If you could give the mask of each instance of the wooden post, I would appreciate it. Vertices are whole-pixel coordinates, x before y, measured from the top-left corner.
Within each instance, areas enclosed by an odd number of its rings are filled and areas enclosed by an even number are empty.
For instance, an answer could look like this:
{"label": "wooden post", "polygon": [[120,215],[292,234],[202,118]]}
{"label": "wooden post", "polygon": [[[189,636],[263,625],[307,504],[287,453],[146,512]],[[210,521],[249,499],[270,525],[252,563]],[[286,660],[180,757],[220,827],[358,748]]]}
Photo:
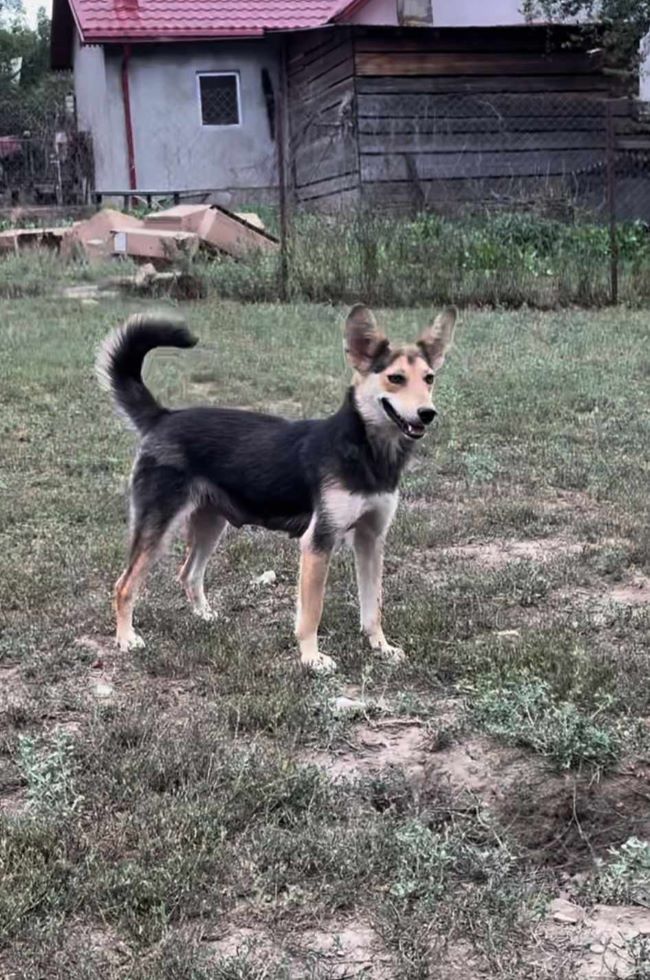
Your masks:
{"label": "wooden post", "polygon": [[280,90],[277,102],[277,124],[276,128],[280,238],[280,263],[279,294],[282,301],[287,301],[289,291],[290,227],[287,176],[289,149],[289,122],[286,39],[282,37],[280,41],[279,84]]}
{"label": "wooden post", "polygon": [[606,124],[607,128],[607,205],[609,220],[610,285],[610,300],[613,305],[618,304],[619,294],[619,257],[617,227],[616,184],[616,139],[615,120],[612,108],[612,102],[608,99],[607,104]]}

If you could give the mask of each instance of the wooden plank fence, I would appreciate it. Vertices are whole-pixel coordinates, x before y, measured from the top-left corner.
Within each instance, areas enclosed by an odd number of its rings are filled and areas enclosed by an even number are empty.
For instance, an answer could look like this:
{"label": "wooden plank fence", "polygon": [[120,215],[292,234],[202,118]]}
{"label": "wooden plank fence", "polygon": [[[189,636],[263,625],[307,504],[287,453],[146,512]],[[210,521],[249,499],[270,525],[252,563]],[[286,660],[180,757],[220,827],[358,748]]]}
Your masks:
{"label": "wooden plank fence", "polygon": [[536,193],[559,195],[563,186],[579,197],[582,187],[589,201],[598,199],[594,182],[604,174],[608,149],[608,102],[621,148],[650,149],[650,126],[634,116],[629,99],[617,98],[619,81],[604,71],[599,55],[571,48],[569,30],[556,29],[551,42],[547,29],[429,29],[331,28],[295,36],[290,44],[289,83],[294,191],[298,202],[312,206],[348,206],[359,203],[387,209],[429,205],[444,209],[446,200],[452,209],[482,199],[489,205]]}

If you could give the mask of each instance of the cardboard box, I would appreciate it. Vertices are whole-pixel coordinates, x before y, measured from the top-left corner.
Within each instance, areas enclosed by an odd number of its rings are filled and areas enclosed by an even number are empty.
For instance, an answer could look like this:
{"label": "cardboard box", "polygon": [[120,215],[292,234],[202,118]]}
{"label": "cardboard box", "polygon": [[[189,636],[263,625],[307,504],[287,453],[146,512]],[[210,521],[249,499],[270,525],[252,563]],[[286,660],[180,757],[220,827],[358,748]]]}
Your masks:
{"label": "cardboard box", "polygon": [[112,209],[103,209],[86,221],[75,223],[71,228],[66,230],[61,245],[61,254],[65,257],[74,257],[80,254],[86,257],[90,261],[95,262],[110,258],[113,252],[113,232],[143,228],[142,220]]}
{"label": "cardboard box", "polygon": [[238,258],[244,257],[248,252],[258,249],[273,251],[278,249],[279,245],[278,240],[224,209],[214,206],[209,208],[202,220],[198,230],[198,234],[202,243]]}
{"label": "cardboard box", "polygon": [[181,231],[157,230],[142,227],[142,228],[119,230],[114,232],[112,250],[113,254],[171,262],[180,257],[185,257],[194,255],[198,249],[199,239],[195,233]]}
{"label": "cardboard box", "polygon": [[150,214],[145,218],[144,227],[161,230],[173,230],[197,232],[205,213],[210,210],[208,205],[179,205],[165,210]]}

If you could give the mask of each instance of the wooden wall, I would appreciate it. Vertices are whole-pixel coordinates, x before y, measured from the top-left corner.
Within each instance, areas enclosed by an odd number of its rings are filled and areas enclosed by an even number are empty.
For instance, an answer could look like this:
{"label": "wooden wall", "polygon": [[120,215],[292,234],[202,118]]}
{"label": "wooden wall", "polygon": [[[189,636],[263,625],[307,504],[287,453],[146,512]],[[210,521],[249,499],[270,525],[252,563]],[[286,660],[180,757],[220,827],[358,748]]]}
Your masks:
{"label": "wooden wall", "polygon": [[360,172],[364,203],[377,207],[396,208],[424,205],[450,210],[468,203],[494,204],[539,194],[559,194],[563,181],[597,171],[605,155],[607,135],[604,99],[612,89],[609,77],[603,73],[599,57],[564,46],[568,38],[536,28],[392,32],[365,30],[354,37]]}
{"label": "wooden wall", "polygon": [[292,35],[289,40],[288,69],[290,140],[293,184],[296,202],[318,208],[321,203],[335,207],[352,206],[358,202],[359,184],[359,162],[354,91],[354,52],[351,30],[338,27]]}
{"label": "wooden wall", "polygon": [[340,205],[360,201],[373,207],[402,209],[420,205],[450,209],[472,202],[498,203],[513,196],[531,195],[539,191],[559,194],[568,181],[573,187],[601,180],[607,140],[605,99],[616,93],[614,76],[605,73],[598,56],[569,46],[570,30],[525,27],[492,29],[414,29],[338,27],[296,36],[290,43],[289,78],[295,188],[299,203]]}

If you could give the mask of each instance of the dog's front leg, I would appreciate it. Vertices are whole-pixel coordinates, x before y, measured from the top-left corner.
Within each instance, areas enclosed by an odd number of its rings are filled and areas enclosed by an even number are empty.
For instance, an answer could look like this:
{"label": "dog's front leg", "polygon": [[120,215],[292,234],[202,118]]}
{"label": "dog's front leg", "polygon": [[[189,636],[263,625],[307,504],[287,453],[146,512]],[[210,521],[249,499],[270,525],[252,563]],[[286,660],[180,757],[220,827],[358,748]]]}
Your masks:
{"label": "dog's front leg", "polygon": [[382,595],[383,561],[385,534],[379,533],[371,526],[361,525],[355,529],[353,542],[360,608],[361,629],[367,636],[373,650],[396,661],[403,659],[404,653],[401,648],[391,645],[385,637],[382,626]]}
{"label": "dog's front leg", "polygon": [[319,671],[334,671],[337,665],[333,659],[319,652],[317,633],[322,614],[325,590],[332,550],[331,546],[315,545],[312,527],[301,537],[301,552],[296,625],[296,636],[299,646],[301,662],[312,669]]}

